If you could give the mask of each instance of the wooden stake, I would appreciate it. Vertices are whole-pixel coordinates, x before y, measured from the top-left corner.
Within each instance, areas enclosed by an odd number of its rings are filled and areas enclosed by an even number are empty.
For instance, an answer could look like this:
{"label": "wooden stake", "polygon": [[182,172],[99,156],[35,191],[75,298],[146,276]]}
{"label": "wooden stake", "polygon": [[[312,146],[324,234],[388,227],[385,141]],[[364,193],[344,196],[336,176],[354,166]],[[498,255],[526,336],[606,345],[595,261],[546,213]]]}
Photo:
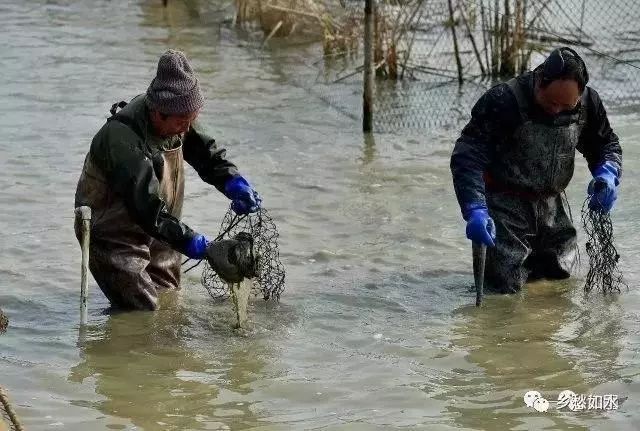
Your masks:
{"label": "wooden stake", "polygon": [[88,266],[89,258],[90,233],[91,213],[91,208],[87,206],[83,206],[75,209],[76,217],[80,217],[81,221],[81,245],[82,253],[81,276],[81,287],[80,310],[81,317],[80,322],[83,326],[87,321],[88,282],[88,274],[89,270]]}
{"label": "wooden stake", "polygon": [[365,20],[364,43],[364,73],[363,112],[363,132],[372,132],[373,116],[373,108],[374,100],[373,95],[374,81],[373,46],[373,20],[375,4],[374,3],[375,0],[365,0]]}

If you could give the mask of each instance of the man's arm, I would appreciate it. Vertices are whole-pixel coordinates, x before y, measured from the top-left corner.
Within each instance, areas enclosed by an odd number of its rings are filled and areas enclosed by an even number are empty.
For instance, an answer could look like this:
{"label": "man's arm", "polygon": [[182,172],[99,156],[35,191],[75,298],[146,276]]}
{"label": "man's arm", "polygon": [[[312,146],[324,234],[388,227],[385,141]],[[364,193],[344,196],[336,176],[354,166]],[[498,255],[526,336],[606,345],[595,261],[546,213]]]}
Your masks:
{"label": "man's arm", "polygon": [[91,150],[94,161],[103,172],[112,191],[121,196],[132,219],[149,235],[167,244],[175,250],[188,255],[188,248],[190,244],[197,235],[193,230],[172,215],[167,211],[166,204],[159,195],[159,183],[154,170],[152,161],[143,152],[138,145],[140,138],[126,126],[116,121],[108,123],[94,140]]}
{"label": "man's arm", "polygon": [[457,140],[451,158],[450,166],[452,174],[455,192],[464,217],[467,218],[466,214],[470,206],[479,207],[486,207],[484,173],[492,158],[495,151],[496,139],[501,129],[506,127],[503,114],[505,105],[514,105],[513,109],[517,116],[517,105],[507,86],[503,84],[488,90],[477,102],[471,111],[472,118],[463,129],[460,136]]}
{"label": "man's arm", "polygon": [[582,133],[580,141],[577,148],[584,156],[588,163],[589,168],[592,173],[600,166],[608,162],[614,163],[618,170],[620,178],[622,170],[622,150],[617,136],[613,131],[610,125],[606,111],[600,98],[597,92],[588,86],[586,91],[590,93],[587,98],[589,104],[587,107],[587,123]]}
{"label": "man's arm", "polygon": [[225,186],[228,180],[235,176],[239,175],[237,167],[232,163],[225,159],[226,151],[216,145],[215,140],[204,132],[198,123],[194,123],[186,134],[183,146],[183,154],[184,158],[196,171],[203,181],[216,187],[220,192],[225,193]]}

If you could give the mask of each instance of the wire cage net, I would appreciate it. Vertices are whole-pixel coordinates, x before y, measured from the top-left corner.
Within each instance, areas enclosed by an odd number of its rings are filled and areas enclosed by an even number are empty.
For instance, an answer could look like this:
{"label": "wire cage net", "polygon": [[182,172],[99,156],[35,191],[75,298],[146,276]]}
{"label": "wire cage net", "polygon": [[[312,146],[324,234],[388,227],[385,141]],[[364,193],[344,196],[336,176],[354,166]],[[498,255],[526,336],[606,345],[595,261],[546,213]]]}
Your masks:
{"label": "wire cage net", "polygon": [[[264,300],[271,300],[278,301],[285,287],[285,269],[280,260],[278,242],[279,234],[275,223],[267,210],[263,208],[254,213],[243,215],[238,215],[229,207],[221,223],[220,231],[217,240],[234,239],[240,234],[249,234],[253,240],[253,253],[256,259],[256,275],[252,280],[251,293],[255,296],[261,295]],[[200,281],[211,297],[218,300],[227,299],[231,293],[229,284],[220,277],[206,260]]]}

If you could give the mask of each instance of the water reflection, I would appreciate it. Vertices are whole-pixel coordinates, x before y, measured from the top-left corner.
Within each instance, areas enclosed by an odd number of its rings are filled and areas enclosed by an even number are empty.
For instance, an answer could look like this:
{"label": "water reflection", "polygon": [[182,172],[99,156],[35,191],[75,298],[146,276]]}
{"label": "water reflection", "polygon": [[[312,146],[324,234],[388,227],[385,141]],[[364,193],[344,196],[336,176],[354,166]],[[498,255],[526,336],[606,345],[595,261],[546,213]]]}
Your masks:
{"label": "water reflection", "polygon": [[[192,347],[192,341],[204,338],[197,333],[208,328],[199,328],[193,310],[187,309],[174,294],[161,296],[161,309],[155,313],[139,312],[120,313],[108,316],[105,322],[88,328],[85,339],[79,342],[81,362],[72,368],[68,380],[81,383],[89,377],[95,384],[95,392],[105,397],[102,401],[91,403],[92,407],[107,415],[126,419],[141,429],[208,429],[220,427],[227,429],[243,429],[257,424],[257,419],[252,411],[250,402],[243,402],[242,398],[252,392],[251,384],[259,376],[264,363],[260,356],[252,353],[235,344],[231,334],[211,334],[208,345]],[[220,341],[233,347],[217,345]]]}
{"label": "water reflection", "polygon": [[370,163],[375,159],[376,155],[376,145],[375,138],[373,133],[364,133],[363,136],[364,140],[362,158],[360,159],[363,165],[366,165]]}
{"label": "water reflection", "polygon": [[199,0],[190,0],[168,1],[165,7],[161,0],[147,0],[140,3],[147,24],[154,24],[160,26],[166,26],[171,30],[176,30],[198,22],[201,20],[201,5]]}
{"label": "water reflection", "polygon": [[[583,304],[572,298],[580,287],[574,279],[560,282],[543,281],[531,284],[518,296],[489,295],[481,309],[468,305],[456,311],[457,323],[454,328],[453,345],[468,352],[465,359],[479,369],[457,370],[457,376],[445,385],[454,388],[445,395],[451,401],[447,410],[460,426],[485,429],[541,429],[546,426],[552,429],[589,429],[581,426],[584,420],[598,415],[593,412],[558,412],[554,403],[562,390],[569,389],[578,394],[595,393],[594,388],[597,384],[618,379],[616,362],[621,350],[620,339],[622,332],[619,321],[603,298],[588,298]],[[540,413],[525,406],[522,397],[528,390],[538,390],[551,404],[547,413]],[[600,329],[596,320],[605,318],[606,323]]]}
{"label": "water reflection", "polygon": [[172,48],[181,50],[189,54],[192,59],[198,58],[198,54],[202,56],[210,56],[214,46],[219,42],[220,30],[219,17],[199,0],[189,0],[169,1],[165,8],[160,0],[146,0],[140,4],[141,12],[141,26],[163,30],[162,37],[153,36],[150,40],[147,33],[142,40],[145,44],[144,51],[151,55],[159,55],[162,48]]}

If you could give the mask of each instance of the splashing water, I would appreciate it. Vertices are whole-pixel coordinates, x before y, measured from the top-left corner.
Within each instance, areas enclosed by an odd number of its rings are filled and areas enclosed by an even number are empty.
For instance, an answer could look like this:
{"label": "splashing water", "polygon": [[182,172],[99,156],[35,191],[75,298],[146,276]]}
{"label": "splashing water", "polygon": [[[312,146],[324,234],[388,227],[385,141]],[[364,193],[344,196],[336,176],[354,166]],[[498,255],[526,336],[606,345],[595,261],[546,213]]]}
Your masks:
{"label": "splashing water", "polygon": [[235,320],[234,329],[246,329],[248,320],[248,314],[247,314],[249,294],[253,285],[253,280],[244,278],[244,280],[238,283],[229,283],[228,286],[233,305]]}

